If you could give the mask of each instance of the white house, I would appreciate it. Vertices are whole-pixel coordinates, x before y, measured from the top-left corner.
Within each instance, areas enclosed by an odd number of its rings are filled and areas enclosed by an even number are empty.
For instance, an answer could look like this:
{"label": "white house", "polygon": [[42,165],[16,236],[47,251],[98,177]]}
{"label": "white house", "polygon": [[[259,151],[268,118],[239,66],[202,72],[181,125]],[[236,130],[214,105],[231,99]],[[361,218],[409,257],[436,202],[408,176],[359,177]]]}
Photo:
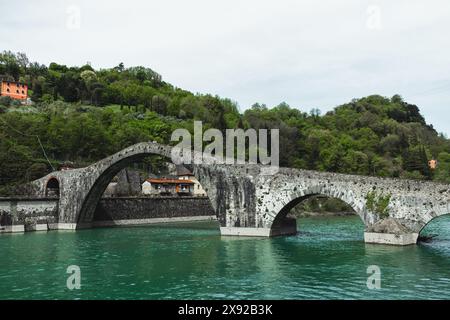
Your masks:
{"label": "white house", "polygon": [[192,181],[193,183],[193,192],[192,192],[194,196],[207,196],[206,192],[203,188],[200,183],[194,175],[188,169],[181,165],[177,165],[176,170],[177,168],[177,174],[179,179],[181,180],[185,180]]}
{"label": "white house", "polygon": [[151,182],[150,182],[146,180],[142,185],[142,194],[148,195],[152,194],[152,186]]}
{"label": "white house", "polygon": [[177,195],[188,196],[193,195],[194,187],[194,182],[190,180],[181,179],[163,178],[148,178],[142,185],[142,193],[146,195]]}

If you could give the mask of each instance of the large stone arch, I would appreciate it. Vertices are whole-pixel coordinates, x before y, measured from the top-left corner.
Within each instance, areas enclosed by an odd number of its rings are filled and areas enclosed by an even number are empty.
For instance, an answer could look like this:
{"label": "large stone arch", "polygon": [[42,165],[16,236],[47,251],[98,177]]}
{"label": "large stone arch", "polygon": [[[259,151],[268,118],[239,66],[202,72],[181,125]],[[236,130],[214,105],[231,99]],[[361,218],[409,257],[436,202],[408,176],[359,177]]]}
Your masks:
{"label": "large stone arch", "polygon": [[[132,163],[151,155],[158,155],[171,160],[172,147],[151,142],[145,142],[136,144],[120,151],[85,168],[54,172],[34,182],[38,186],[40,195],[45,195],[45,182],[51,177],[57,179],[60,183],[59,214],[59,223],[56,229],[72,229],[89,227],[97,204],[108,184],[111,180],[118,172]],[[205,189],[213,207],[216,211],[218,201],[216,189],[217,184],[213,177],[204,175],[208,175],[211,171],[196,165],[187,165]],[[225,221],[225,217],[218,220]],[[215,172],[221,168],[215,168]],[[209,197],[211,193],[214,197]]]}
{"label": "large stone arch", "polygon": [[[159,155],[171,162],[171,147],[154,143],[140,143],[123,150],[118,153],[95,164],[93,177],[96,177],[94,181],[90,183],[91,186],[84,199],[77,215],[76,222],[78,227],[83,227],[88,226],[92,221],[96,207],[103,193],[114,176],[118,174],[121,170],[134,163],[152,155]],[[219,214],[223,210],[217,210],[220,201],[216,201],[220,194],[216,190],[217,183],[215,178],[224,176],[220,174],[220,168],[215,168],[214,173],[214,178],[209,169],[202,168],[198,165],[186,164],[186,167],[190,169],[201,184],[205,190],[215,212],[219,222],[225,222],[225,218]],[[93,180],[91,177],[89,180]]]}
{"label": "large stone arch", "polygon": [[119,160],[115,162],[110,166],[105,169],[98,177],[90,189],[84,200],[76,222],[79,226],[83,226],[83,224],[89,223],[92,221],[93,217],[96,207],[108,185],[113,178],[123,169],[134,163],[154,154],[148,153],[141,153],[139,154],[131,155]]}

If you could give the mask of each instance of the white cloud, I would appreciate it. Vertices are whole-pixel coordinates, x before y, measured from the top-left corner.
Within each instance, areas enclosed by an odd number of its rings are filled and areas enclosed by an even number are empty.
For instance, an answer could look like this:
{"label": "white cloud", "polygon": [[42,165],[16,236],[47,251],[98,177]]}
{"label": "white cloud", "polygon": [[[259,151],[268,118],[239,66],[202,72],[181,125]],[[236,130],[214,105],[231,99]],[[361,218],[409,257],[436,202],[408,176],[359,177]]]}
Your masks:
{"label": "white cloud", "polygon": [[[368,1],[352,0],[341,2],[331,0],[285,1],[238,0],[218,1],[202,0],[136,1],[87,1],[30,1],[1,5],[0,48],[26,52],[32,59],[47,63],[54,61],[77,66],[89,61],[96,67],[111,67],[122,61],[127,65],[146,65],[160,72],[166,80],[177,86],[196,92],[207,92],[233,98],[244,109],[257,101],[273,105],[283,101],[302,109],[318,107],[325,111],[350,99],[376,93],[388,96],[399,93],[412,103],[418,104],[427,121],[433,123],[437,129],[450,135],[450,77],[448,73],[450,65],[450,41],[448,35],[450,28],[450,3],[445,0],[426,1],[412,0],[376,0]],[[67,29],[67,9],[71,6],[80,6],[80,29]],[[373,7],[379,8],[379,28],[368,28],[367,23]]]}

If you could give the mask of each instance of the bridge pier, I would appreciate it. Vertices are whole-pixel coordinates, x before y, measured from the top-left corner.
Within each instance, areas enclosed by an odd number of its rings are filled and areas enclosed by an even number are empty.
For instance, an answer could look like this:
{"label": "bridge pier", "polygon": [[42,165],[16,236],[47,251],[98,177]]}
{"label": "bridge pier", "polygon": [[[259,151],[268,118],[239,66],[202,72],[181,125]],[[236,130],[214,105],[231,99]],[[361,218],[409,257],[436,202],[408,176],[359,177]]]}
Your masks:
{"label": "bridge pier", "polygon": [[371,225],[365,230],[364,237],[364,241],[367,243],[379,244],[394,245],[398,245],[400,246],[416,244],[419,236],[418,229],[414,228],[414,226],[406,224],[399,219],[390,217],[379,220],[375,223]]}
{"label": "bridge pier", "polygon": [[293,235],[297,234],[297,228],[296,219],[288,218],[284,218],[280,223],[274,224],[271,228],[267,228],[247,227],[220,227],[220,231],[222,236],[236,236],[259,237],[269,237],[282,236]]}
{"label": "bridge pier", "polygon": [[364,235],[364,239],[365,243],[376,244],[396,245],[400,246],[411,245],[416,244],[418,239],[419,233],[407,233],[403,234],[387,233],[365,232]]}
{"label": "bridge pier", "polygon": [[21,233],[25,232],[25,226],[22,224],[18,225],[12,225],[0,226],[0,233]]}

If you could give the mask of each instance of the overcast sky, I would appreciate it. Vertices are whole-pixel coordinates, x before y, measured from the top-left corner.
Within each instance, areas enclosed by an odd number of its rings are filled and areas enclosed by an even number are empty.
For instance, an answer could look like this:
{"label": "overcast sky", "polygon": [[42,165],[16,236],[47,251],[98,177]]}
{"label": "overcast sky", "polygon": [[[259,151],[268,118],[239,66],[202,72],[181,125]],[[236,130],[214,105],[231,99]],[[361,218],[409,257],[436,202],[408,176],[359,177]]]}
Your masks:
{"label": "overcast sky", "polygon": [[258,101],[272,107],[283,101],[304,111],[317,107],[324,112],[353,98],[374,94],[389,96],[399,93],[407,101],[418,105],[429,123],[433,124],[437,130],[450,136],[450,0],[371,0],[312,0],[308,1],[290,0],[271,1],[259,0],[167,0],[161,1],[71,0],[10,1],[0,0],[0,50],[25,51],[30,59],[47,64],[52,61],[69,65],[81,65],[89,61],[96,68],[112,67],[123,61],[126,66],[144,65],[162,74],[164,80],[184,89],[195,92],[216,94],[237,101],[242,111]]}

